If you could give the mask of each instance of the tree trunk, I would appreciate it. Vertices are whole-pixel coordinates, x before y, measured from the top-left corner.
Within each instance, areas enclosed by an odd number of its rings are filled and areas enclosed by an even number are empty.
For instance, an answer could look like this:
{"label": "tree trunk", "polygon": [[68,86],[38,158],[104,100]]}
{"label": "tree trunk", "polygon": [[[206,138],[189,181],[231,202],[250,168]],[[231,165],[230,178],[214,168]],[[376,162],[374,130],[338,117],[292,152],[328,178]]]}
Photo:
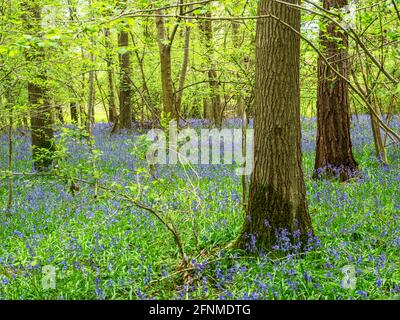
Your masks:
{"label": "tree trunk", "polygon": [[[293,32],[275,19],[269,18],[257,20],[256,61],[256,91],[254,129],[254,148],[255,152],[254,168],[249,187],[248,216],[245,220],[242,234],[238,241],[239,247],[251,250],[271,250],[278,240],[282,240],[283,233],[294,242],[304,244],[312,233],[311,219],[308,213],[302,165],[300,111],[299,59],[300,55],[300,38]],[[260,0],[258,8],[258,15],[265,15],[269,12],[288,24],[296,30],[300,31],[300,11],[292,7],[268,0]],[[287,0],[288,3],[299,4],[298,0]]]}
{"label": "tree trunk", "polygon": [[76,102],[71,102],[70,105],[70,111],[71,119],[73,123],[78,124],[78,113],[77,106]]}
{"label": "tree trunk", "polygon": [[[339,178],[342,182],[352,178],[357,170],[357,163],[353,157],[350,133],[350,115],[349,88],[347,81],[337,76],[321,58],[318,59],[318,76],[317,115],[318,119],[317,148],[314,173],[314,178]],[[333,23],[327,22],[326,29],[320,31],[320,39],[323,49],[323,53],[333,68],[348,79],[349,70],[348,51],[348,36],[344,33]],[[348,0],[324,0],[324,8],[328,10],[335,8],[342,8],[348,4]]]}
{"label": "tree trunk", "polygon": [[[89,88],[88,107],[87,105],[88,111],[87,126],[87,130],[90,134],[92,131],[92,125],[93,127],[95,121],[94,118],[95,93],[95,82],[94,84],[95,78],[95,71],[93,70],[94,66],[94,54],[90,52],[91,69],[89,72]],[[93,38],[91,38],[91,43],[93,44],[94,43]]]}
{"label": "tree trunk", "polygon": [[109,28],[105,28],[104,31],[107,54],[106,55],[107,72],[108,78],[108,96],[109,122],[114,123],[116,119],[117,115],[116,104],[115,105],[114,83],[113,60],[112,51],[112,47],[110,37],[111,37],[110,30]]}
{"label": "tree trunk", "polygon": [[[174,106],[174,97],[172,76],[171,59],[171,41],[168,36],[167,33],[164,20],[162,17],[156,17],[156,25],[157,29],[158,37],[157,37],[160,55],[161,72],[162,90],[163,110],[165,115],[169,115],[174,118],[178,118]],[[157,14],[162,14],[161,11],[157,11]]]}
{"label": "tree trunk", "polygon": [[130,61],[130,52],[128,51],[129,41],[129,33],[123,30],[119,32],[118,40],[118,44],[120,48],[125,48],[127,52],[120,53],[119,57],[120,65],[120,90],[119,94],[120,112],[120,119],[119,123],[122,129],[130,129],[132,126],[132,118],[131,95],[131,91],[130,76],[131,72]]}
{"label": "tree trunk", "polygon": [[[134,51],[138,62],[140,73],[142,80],[143,93],[141,99],[142,97],[142,122],[144,115],[144,108],[146,105],[149,111],[150,111],[152,120],[155,121],[158,119],[158,113],[154,105],[152,97],[147,83],[145,71],[144,64],[145,53],[147,52],[147,47],[144,47],[143,52],[139,54],[133,33],[131,31],[131,39],[135,49]],[[146,31],[147,28],[145,24],[144,29],[144,36],[148,35]]]}
{"label": "tree trunk", "polygon": [[[176,102],[176,112],[179,118],[181,112],[181,108],[184,88],[186,79],[189,61],[190,45],[191,26],[186,26],[185,31],[185,35],[183,60],[182,64],[180,77],[179,80],[179,88],[177,93]],[[180,119],[176,119],[178,123],[178,121]]]}
{"label": "tree trunk", "polygon": [[[26,52],[25,56],[28,61],[34,64],[39,73],[34,75],[35,79],[30,79],[28,83],[28,100],[31,107],[30,112],[32,151],[35,170],[42,171],[49,167],[52,162],[52,154],[54,151],[53,130],[52,126],[51,107],[47,93],[45,69],[42,64],[45,57],[44,48],[38,47]],[[35,32],[36,36],[40,36],[41,22],[41,7],[37,4],[25,2],[24,5],[26,12],[25,20],[27,25],[27,30]]]}
{"label": "tree trunk", "polygon": [[[79,123],[79,119],[77,101],[76,103],[75,101],[70,103],[70,111],[71,119],[73,123],[77,124]],[[72,22],[78,20],[76,7],[75,6],[72,2],[73,1],[69,0],[67,1],[69,13],[69,20]],[[81,114],[81,125],[83,125],[84,124],[83,119]],[[83,84],[85,81],[85,77],[83,73]],[[84,58],[84,54],[82,50],[82,58]],[[81,109],[81,107],[78,108]]]}
{"label": "tree trunk", "polygon": [[[204,40],[204,44],[207,50],[206,54],[207,58],[207,63],[209,67],[207,74],[211,93],[209,106],[210,108],[209,116],[211,116],[211,119],[219,128],[222,124],[222,108],[220,92],[220,85],[213,56],[214,56],[213,35],[212,20],[204,20],[201,25],[201,29],[203,33]],[[211,17],[211,13],[209,11],[206,15],[207,17]]]}
{"label": "tree trunk", "polygon": [[56,104],[55,107],[57,115],[57,117],[60,122],[60,123],[64,125],[65,123],[63,111],[62,106],[58,104]]}
{"label": "tree trunk", "polygon": [[[89,85],[88,99],[87,112],[88,115],[86,124],[87,130],[90,136],[92,132],[92,128],[95,122],[95,117],[94,113],[95,103],[95,69],[94,71],[95,65],[95,57],[93,52],[91,49],[90,55],[89,53],[90,61],[90,68],[88,77],[89,77],[88,81],[89,81],[88,85]],[[94,39],[92,35],[90,38],[90,43],[92,48],[95,46]],[[92,6],[92,0],[88,0],[89,7],[91,8]]]}
{"label": "tree trunk", "polygon": [[[371,113],[370,116],[371,125],[373,134],[375,148],[376,150],[376,154],[380,163],[385,166],[389,165],[389,164],[385,147],[385,143],[384,143],[381,131],[381,128],[375,115]],[[376,113],[380,116],[381,116],[379,108],[374,107],[376,106],[371,101],[371,106],[376,108],[375,109]]]}

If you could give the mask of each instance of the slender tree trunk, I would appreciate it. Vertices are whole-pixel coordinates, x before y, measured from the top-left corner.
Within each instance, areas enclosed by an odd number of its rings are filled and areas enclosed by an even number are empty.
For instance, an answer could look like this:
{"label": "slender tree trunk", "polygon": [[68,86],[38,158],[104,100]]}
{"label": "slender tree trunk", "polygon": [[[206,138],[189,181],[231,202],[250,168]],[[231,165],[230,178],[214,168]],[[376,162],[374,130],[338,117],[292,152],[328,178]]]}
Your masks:
{"label": "slender tree trunk", "polygon": [[[93,71],[95,58],[93,53],[90,53],[91,69],[89,72],[89,83],[88,104],[87,109],[88,107],[87,131],[90,133],[95,122],[94,117],[95,94],[95,73],[94,69]],[[93,39],[91,39],[92,44],[93,43]]]}
{"label": "slender tree trunk", "polygon": [[13,188],[14,190],[13,181],[13,177],[14,165],[13,160],[14,156],[13,152],[14,146],[13,136],[14,116],[13,111],[14,107],[14,103],[13,98],[11,93],[8,98],[7,101],[9,110],[9,119],[8,142],[8,170],[10,174],[10,175],[8,179],[8,192],[7,209],[7,213],[10,214],[11,212],[13,201]]}
{"label": "slender tree trunk", "polygon": [[62,106],[58,104],[55,104],[55,110],[57,115],[57,119],[59,120],[61,124],[65,124],[64,116]]}
{"label": "slender tree trunk", "polygon": [[[179,118],[179,117],[181,113],[181,108],[184,89],[187,73],[189,61],[190,45],[191,27],[186,25],[185,30],[185,35],[183,60],[182,64],[180,77],[179,80],[179,88],[176,97],[176,112]],[[175,119],[178,121],[180,119]]]}
{"label": "slender tree trunk", "polygon": [[114,81],[113,60],[111,40],[110,38],[111,36],[110,29],[105,27],[104,31],[105,39],[105,44],[107,52],[106,57],[107,70],[108,80],[108,98],[109,112],[108,110],[109,116],[109,122],[114,123],[116,119],[117,115],[117,111],[116,107],[114,89]]}
{"label": "slender tree trunk", "polygon": [[[172,76],[171,59],[171,41],[168,36],[165,25],[164,18],[160,17],[155,17],[158,36],[157,37],[160,55],[161,72],[162,90],[163,110],[166,115],[168,114],[174,118],[178,117],[177,116],[176,111],[174,107],[174,96]],[[162,14],[161,11],[157,11],[157,14]]]}
{"label": "slender tree trunk", "polygon": [[78,113],[77,106],[76,102],[71,102],[70,105],[70,113],[71,119],[73,123],[77,124],[79,120],[78,119]]}
{"label": "slender tree trunk", "polygon": [[[254,168],[249,187],[248,213],[238,245],[243,248],[258,251],[263,249],[270,250],[285,235],[294,242],[304,243],[312,233],[311,220],[307,210],[306,195],[302,166],[300,111],[300,88],[299,81],[300,38],[293,32],[275,19],[269,18],[257,20],[256,63],[256,91],[254,129],[254,147],[255,153]],[[269,12],[295,29],[300,31],[300,11],[295,8],[268,0],[260,0],[258,7],[258,15],[265,15]],[[298,0],[287,0],[288,3],[299,4]]]}
{"label": "slender tree trunk", "polygon": [[[347,81],[340,78],[327,66],[323,59],[319,58],[318,63],[318,75],[317,116],[318,120],[317,147],[314,175],[315,178],[334,178],[338,177],[341,181],[345,181],[351,178],[357,170],[357,163],[353,157],[350,133],[350,114],[349,87]],[[320,40],[323,47],[323,52],[330,64],[347,79],[349,72],[348,49],[348,36],[344,33],[333,23],[327,22],[326,29],[321,30],[320,35]],[[348,0],[324,0],[324,8],[328,10],[335,8],[342,8],[348,4]]]}
{"label": "slender tree trunk", "polygon": [[[206,48],[207,63],[209,67],[207,74],[211,93],[209,106],[211,110],[207,113],[211,118],[211,119],[219,128],[222,124],[222,117],[223,119],[220,91],[220,85],[214,59],[213,30],[212,24],[212,20],[204,20],[201,25],[201,29],[203,33],[204,40],[204,44]],[[211,12],[207,12],[206,16],[211,18]]]}
{"label": "slender tree trunk", "polygon": [[[76,102],[74,101],[72,102],[70,102],[70,112],[71,120],[73,123],[78,124],[79,122],[78,107]],[[75,5],[73,4],[71,0],[67,0],[67,2],[69,13],[69,20],[72,22],[76,21],[78,19]],[[83,57],[83,50],[82,52],[82,59]],[[83,122],[80,123],[83,125]]]}
{"label": "slender tree trunk", "polygon": [[[382,165],[386,165],[387,166],[389,164],[385,147],[385,143],[384,143],[381,131],[381,128],[378,122],[378,120],[376,116],[372,114],[370,114],[370,118],[373,135],[376,153],[378,160]],[[375,108],[376,113],[380,116],[381,116],[379,108]],[[374,107],[374,103],[370,103],[372,104],[370,105]]]}
{"label": "slender tree trunk", "polygon": [[[236,113],[242,120],[242,133],[243,137],[242,142],[242,153],[246,158],[247,146],[246,148],[247,136],[247,131],[249,124],[249,122],[246,103],[244,98],[244,94],[241,90],[237,95],[236,100],[237,105],[236,108]],[[239,50],[241,47],[243,41],[241,41],[239,31],[240,33],[240,24],[235,21],[232,24],[233,45],[235,50]],[[242,190],[242,205],[244,210],[247,210],[247,178],[244,174],[241,178]],[[236,76],[240,83],[240,73],[236,72],[235,76]],[[246,59],[242,59],[239,63],[244,64]]]}
{"label": "slender tree trunk", "polygon": [[95,79],[98,90],[100,95],[100,99],[104,109],[104,111],[106,115],[107,122],[111,123],[110,118],[110,111],[108,107],[107,102],[108,101],[107,96],[103,91],[103,89],[96,73]]}
{"label": "slender tree trunk", "polygon": [[[86,125],[89,136],[92,132],[92,128],[95,122],[95,117],[94,113],[95,105],[95,98],[96,100],[95,93],[96,95],[95,86],[95,57],[93,51],[91,48],[89,55],[90,63],[90,69],[88,77],[89,77],[88,82],[89,80],[88,86],[89,84],[88,102],[87,109],[88,117]],[[94,39],[92,35],[90,38],[90,43],[92,48],[94,47]],[[92,7],[92,0],[88,0],[89,7]]]}
{"label": "slender tree trunk", "polygon": [[[134,50],[137,60],[139,67],[140,73],[142,80],[143,93],[142,96],[142,121],[143,123],[144,113],[144,106],[148,106],[147,107],[151,114],[152,120],[154,120],[158,119],[158,113],[154,106],[153,100],[148,86],[147,83],[144,65],[144,60],[145,56],[146,48],[143,49],[143,53],[139,55],[139,51],[137,48]],[[135,39],[133,33],[131,33],[131,39],[134,46],[135,48],[136,44]],[[144,36],[149,36],[146,31],[146,27],[145,27]]]}
{"label": "slender tree trunk", "polygon": [[[88,115],[86,111],[86,107],[84,103],[84,99],[81,99],[79,106],[79,110],[80,120],[81,126],[87,126],[88,119]],[[82,82],[81,93],[82,97],[84,97],[86,93],[86,82],[87,80],[86,73],[82,73]],[[85,54],[84,48],[82,46],[81,48],[81,53],[82,61],[84,61],[86,57]]]}
{"label": "slender tree trunk", "polygon": [[120,48],[125,48],[127,52],[120,53],[119,57],[120,65],[120,90],[119,94],[120,112],[120,119],[119,124],[121,128],[126,129],[131,129],[132,125],[131,87],[130,80],[131,69],[130,64],[130,52],[128,51],[129,41],[129,33],[123,29],[119,34],[118,39],[118,44]]}

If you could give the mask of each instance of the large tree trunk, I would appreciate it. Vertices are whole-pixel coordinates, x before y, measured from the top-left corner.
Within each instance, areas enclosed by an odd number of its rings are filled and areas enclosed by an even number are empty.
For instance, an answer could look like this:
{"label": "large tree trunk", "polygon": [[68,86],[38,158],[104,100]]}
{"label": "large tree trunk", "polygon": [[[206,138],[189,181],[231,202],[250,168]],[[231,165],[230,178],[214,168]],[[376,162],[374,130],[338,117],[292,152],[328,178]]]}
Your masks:
{"label": "large tree trunk", "polygon": [[[314,177],[319,178],[339,178],[342,182],[351,178],[357,170],[357,163],[353,157],[350,133],[350,116],[349,87],[347,81],[337,76],[321,57],[318,61],[318,86],[317,107],[318,121],[317,144]],[[345,77],[348,78],[349,69],[348,52],[348,37],[333,23],[327,22],[326,29],[320,31],[320,37],[323,53],[332,67]],[[348,4],[348,0],[324,0],[324,8],[328,10],[335,8],[342,8]]]}
{"label": "large tree trunk", "polygon": [[[174,105],[174,96],[172,76],[171,59],[171,41],[168,36],[167,33],[164,20],[162,17],[156,17],[156,24],[158,36],[157,38],[160,54],[161,73],[162,89],[163,110],[166,115],[169,114],[174,118],[177,118],[177,114]],[[162,15],[161,11],[157,11],[157,14]]]}
{"label": "large tree trunk", "polygon": [[[42,64],[45,58],[44,48],[38,47],[25,52],[26,59],[37,67],[34,68],[41,71],[34,75],[34,79],[30,79],[28,83],[28,99],[31,107],[30,112],[32,150],[35,169],[39,171],[44,170],[50,166],[52,162],[52,154],[54,150],[53,131],[52,125],[51,106],[47,93],[45,69]],[[34,3],[25,2],[23,5],[26,11],[25,16],[25,20],[27,25],[27,29],[31,32],[35,32],[36,36],[40,36],[41,22],[41,7]]]}
{"label": "large tree trunk", "polygon": [[[255,133],[254,148],[255,152],[254,167],[249,189],[248,216],[244,224],[243,232],[238,242],[240,247],[252,250],[271,249],[281,238],[282,233],[291,238],[293,243],[298,241],[304,243],[312,232],[311,220],[307,210],[305,186],[302,167],[300,112],[299,59],[300,53],[300,38],[291,30],[276,20],[271,18],[257,20],[256,55],[256,92],[254,125]],[[269,12],[298,31],[300,30],[300,11],[292,7],[268,0],[259,1],[258,14],[265,15]],[[288,3],[299,4],[298,0],[287,0]]]}

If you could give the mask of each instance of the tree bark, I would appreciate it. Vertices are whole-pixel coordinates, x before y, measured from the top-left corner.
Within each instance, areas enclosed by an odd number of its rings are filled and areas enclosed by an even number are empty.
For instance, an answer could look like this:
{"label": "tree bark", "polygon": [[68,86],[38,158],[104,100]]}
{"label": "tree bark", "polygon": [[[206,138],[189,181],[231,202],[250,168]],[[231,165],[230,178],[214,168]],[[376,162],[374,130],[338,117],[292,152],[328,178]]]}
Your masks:
{"label": "tree bark", "polygon": [[120,48],[125,48],[128,50],[126,52],[119,54],[120,68],[120,89],[119,93],[120,113],[120,119],[119,123],[122,129],[130,129],[132,126],[132,121],[131,90],[131,86],[130,82],[131,78],[130,53],[128,49],[129,43],[129,33],[123,29],[119,34],[118,39],[118,44]]}
{"label": "tree bark", "polygon": [[[90,50],[89,56],[90,62],[90,69],[88,75],[88,96],[87,113],[88,115],[86,124],[87,132],[91,135],[93,126],[95,122],[95,114],[94,116],[95,108],[95,101],[96,97],[95,84],[95,56],[93,50]],[[93,36],[91,36],[90,41],[91,46],[93,49],[95,45]],[[88,4],[91,9],[92,6],[92,0],[88,0]]]}
{"label": "tree bark", "polygon": [[[45,69],[43,62],[45,58],[45,53],[43,47],[37,47],[25,52],[25,56],[28,61],[35,65],[35,69],[39,70],[28,83],[28,100],[31,107],[30,112],[32,152],[35,170],[40,171],[44,170],[50,166],[52,162],[52,154],[54,151],[54,137],[52,125],[51,106],[48,96]],[[27,30],[34,33],[37,37],[41,37],[41,8],[38,4],[26,2],[23,4],[25,11],[25,18]]]}
{"label": "tree bark", "polygon": [[[299,78],[300,38],[294,33],[275,19],[267,18],[257,20],[256,43],[256,92],[254,126],[254,170],[250,181],[248,207],[248,215],[245,221],[242,233],[237,243],[241,248],[258,251],[263,250],[271,250],[281,238],[283,233],[294,242],[304,244],[312,233],[311,219],[308,213],[302,162],[300,114],[300,91]],[[268,0],[260,0],[258,7],[258,15],[265,15],[271,13],[288,24],[296,30],[300,30],[300,11],[295,8]],[[299,4],[298,0],[287,0],[288,3]]]}
{"label": "tree bark", "polygon": [[[174,106],[174,96],[172,76],[171,59],[171,39],[168,37],[165,25],[164,18],[160,17],[155,17],[158,36],[157,37],[160,55],[161,73],[162,90],[163,110],[166,115],[168,114],[174,118],[178,118]],[[157,11],[157,14],[162,15],[161,11]]]}
{"label": "tree bark", "polygon": [[184,38],[185,38],[184,45],[184,50],[183,59],[179,81],[179,88],[176,97],[176,107],[175,105],[177,115],[179,116],[181,112],[181,108],[184,89],[187,73],[189,61],[190,45],[191,26],[187,26],[185,27],[185,31]]}
{"label": "tree bark", "polygon": [[[318,122],[317,141],[317,147],[314,172],[314,178],[339,178],[341,182],[350,179],[357,171],[357,163],[354,158],[352,150],[352,144],[350,134],[350,114],[349,87],[347,81],[337,76],[325,62],[321,57],[318,61],[318,78],[317,111]],[[326,27],[320,33],[320,38],[322,50],[330,65],[346,78],[348,78],[349,71],[348,48],[348,36],[344,33],[333,23],[327,22]],[[324,0],[324,8],[328,10],[335,8],[342,8],[348,4],[348,0]]]}
{"label": "tree bark", "polygon": [[[371,112],[370,117],[371,125],[373,134],[374,142],[376,153],[378,160],[382,165],[386,166],[390,165],[389,164],[385,147],[385,144],[383,140],[381,129],[380,125],[379,125],[377,117],[373,114]],[[370,100],[373,100],[369,98],[371,106],[376,109],[375,110],[378,116],[381,117],[381,113],[379,109],[380,108],[377,108],[375,103]]]}
{"label": "tree bark", "polygon": [[[220,84],[218,78],[218,74],[216,70],[215,62],[213,56],[214,56],[213,37],[213,29],[211,20],[204,20],[201,25],[201,29],[203,33],[204,40],[204,44],[206,48],[207,63],[209,67],[207,74],[211,93],[210,99],[210,103],[207,104],[211,110],[204,112],[209,115],[211,120],[219,127],[222,125],[222,121],[223,117],[222,112],[222,108],[220,92]],[[211,18],[211,12],[207,12],[206,16]]]}
{"label": "tree bark", "polygon": [[117,115],[117,111],[116,107],[114,89],[114,81],[113,60],[111,40],[110,38],[111,36],[110,29],[105,27],[104,32],[105,40],[105,44],[107,52],[106,57],[107,70],[108,82],[108,97],[109,121],[112,123],[114,123],[116,119]]}
{"label": "tree bark", "polygon": [[[88,97],[88,103],[87,107],[88,111],[87,110],[88,116],[86,126],[87,126],[87,130],[90,134],[92,131],[92,126],[94,125],[95,121],[94,116],[95,94],[95,82],[94,84],[95,78],[95,71],[93,70],[94,66],[94,62],[95,58],[93,53],[90,53],[91,70],[89,71],[88,80],[88,90],[89,88]],[[89,39],[93,45],[94,43],[93,38]]]}
{"label": "tree bark", "polygon": [[73,123],[78,124],[78,113],[77,106],[76,102],[70,102],[70,113],[71,119]]}

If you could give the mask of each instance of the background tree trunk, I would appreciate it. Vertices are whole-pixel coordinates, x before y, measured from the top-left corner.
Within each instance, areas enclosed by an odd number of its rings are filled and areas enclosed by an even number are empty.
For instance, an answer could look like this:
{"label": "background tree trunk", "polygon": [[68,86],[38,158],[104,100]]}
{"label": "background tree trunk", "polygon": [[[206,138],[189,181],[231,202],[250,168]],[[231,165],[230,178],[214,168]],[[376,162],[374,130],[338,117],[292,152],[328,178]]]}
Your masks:
{"label": "background tree trunk", "polygon": [[[213,56],[214,56],[213,37],[213,29],[211,20],[204,20],[201,24],[201,29],[203,33],[204,41],[204,45],[206,48],[207,64],[209,68],[207,73],[211,94],[210,99],[210,103],[206,104],[210,107],[210,111],[205,113],[210,116],[212,121],[219,127],[222,125],[222,108],[220,92],[220,84],[218,78],[218,74],[216,70],[215,62]],[[211,18],[211,12],[207,12],[206,16]]]}
{"label": "background tree trunk", "polygon": [[[184,89],[187,73],[189,61],[190,45],[191,26],[186,26],[185,28],[184,35],[184,39],[185,37],[183,52],[184,50],[183,59],[181,70],[179,81],[179,86],[178,91],[176,95],[176,105],[175,107],[177,116],[179,118],[181,110],[182,101]],[[180,120],[176,118],[177,122]]]}
{"label": "background tree trunk", "polygon": [[70,114],[72,122],[74,122],[76,125],[78,122],[78,113],[77,106],[76,102],[71,102],[70,105]]}
{"label": "background tree trunk", "polygon": [[[158,37],[157,37],[160,55],[161,71],[162,90],[163,110],[165,114],[170,114],[173,118],[177,117],[176,111],[174,107],[174,97],[172,76],[171,59],[171,41],[168,36],[167,33],[164,20],[162,17],[156,17],[156,25],[157,29]],[[157,14],[162,14],[161,11],[157,11]]]}
{"label": "background tree trunk", "polygon": [[[53,131],[52,125],[51,106],[47,93],[45,69],[43,65],[45,54],[43,47],[35,47],[30,50],[25,52],[25,56],[28,61],[34,64],[39,73],[34,75],[34,78],[29,80],[28,85],[28,100],[31,107],[30,112],[32,150],[35,169],[39,171],[44,170],[51,165],[52,161],[51,155],[54,150]],[[41,7],[35,3],[24,2],[23,5],[25,11],[25,19],[27,28],[30,32],[34,32],[36,37],[41,37]]]}
{"label": "background tree trunk", "polygon": [[[377,157],[379,162],[383,165],[385,166],[389,165],[389,164],[385,147],[385,144],[383,140],[381,129],[376,116],[372,114],[370,114],[370,118],[373,135],[375,148]],[[381,114],[379,108],[375,108],[376,113],[381,117]],[[374,107],[376,106],[372,103],[370,104]]]}
{"label": "background tree trunk", "polygon": [[[249,187],[248,216],[244,223],[243,232],[238,242],[239,247],[252,250],[270,249],[275,245],[281,233],[285,232],[290,234],[299,241],[305,242],[312,230],[311,221],[307,208],[305,186],[302,165],[300,113],[300,87],[299,82],[300,37],[276,20],[271,18],[257,20],[256,59],[256,92],[254,125],[255,133],[254,147],[255,153],[254,168]],[[300,31],[300,11],[286,5],[267,0],[259,1],[258,14],[265,15],[269,12],[288,24],[296,30]],[[288,0],[289,3],[298,4],[298,0]]]}
{"label": "background tree trunk", "polygon": [[[89,88],[88,97],[88,102],[87,109],[88,114],[86,126],[87,126],[87,130],[90,134],[95,121],[94,117],[95,95],[95,71],[93,70],[94,66],[94,62],[95,58],[93,53],[90,53],[91,70],[89,71],[88,80],[88,90]],[[92,44],[94,42],[92,38],[91,39]]]}
{"label": "background tree trunk", "polygon": [[[95,69],[94,71],[95,65],[95,56],[93,50],[95,43],[92,35],[90,38],[91,49],[89,54],[90,64],[90,68],[88,76],[88,98],[87,113],[88,115],[86,125],[88,134],[92,134],[92,128],[95,122],[95,101],[96,97],[95,84]],[[92,0],[89,0],[88,2],[90,9],[92,6]]]}
{"label": "background tree trunk", "polygon": [[109,28],[105,28],[104,31],[105,40],[105,44],[107,52],[106,57],[107,70],[108,80],[108,97],[109,121],[113,124],[115,121],[117,116],[116,103],[115,105],[114,82],[113,59],[113,53],[112,55],[113,49],[111,43],[111,36]]}
{"label": "background tree trunk", "polygon": [[[353,157],[350,133],[350,114],[349,87],[347,81],[338,77],[319,56],[318,63],[318,79],[317,112],[318,121],[317,142],[317,148],[314,175],[315,178],[331,178],[338,177],[341,181],[345,181],[351,178],[357,170],[357,163]],[[333,68],[334,68],[342,75],[347,78],[349,73],[348,48],[348,36],[344,33],[333,23],[327,22],[326,29],[320,31],[320,38],[323,53]],[[324,0],[324,8],[328,10],[335,8],[342,8],[348,4],[348,0]]]}
{"label": "background tree trunk", "polygon": [[120,65],[120,91],[119,95],[120,109],[120,124],[121,128],[126,129],[130,129],[132,126],[132,118],[131,93],[130,76],[131,72],[130,61],[130,53],[128,49],[129,43],[129,33],[123,29],[119,34],[118,43],[120,48],[126,48],[127,51],[119,55]]}

